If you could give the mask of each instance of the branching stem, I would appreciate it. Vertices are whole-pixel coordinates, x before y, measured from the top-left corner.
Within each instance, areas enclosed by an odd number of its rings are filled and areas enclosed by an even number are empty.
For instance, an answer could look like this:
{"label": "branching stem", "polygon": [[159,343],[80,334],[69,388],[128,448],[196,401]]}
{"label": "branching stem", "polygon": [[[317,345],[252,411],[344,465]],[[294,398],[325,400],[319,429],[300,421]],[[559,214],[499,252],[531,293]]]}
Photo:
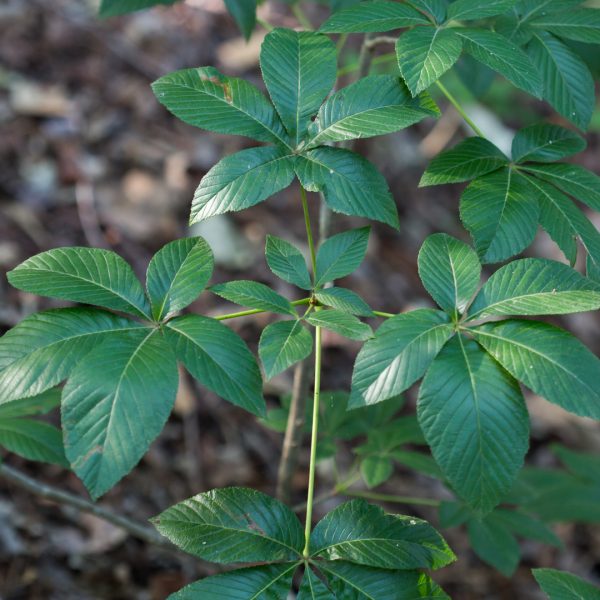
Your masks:
{"label": "branching stem", "polygon": [[[264,313],[269,311],[265,309],[250,309],[248,310],[235,312],[217,316],[213,317],[216,320],[227,320],[235,318],[258,314]],[[311,298],[305,298],[303,299],[290,302],[294,306],[309,305]]]}
{"label": "branching stem", "polygon": [[311,224],[306,191],[303,186],[300,186],[301,198],[304,216],[307,237],[310,253],[312,271],[314,277],[316,274],[316,254]]}
{"label": "branching stem", "polygon": [[478,137],[487,138],[484,134],[467,114],[458,101],[440,81],[436,81],[436,85],[454,107],[464,120],[471,128],[475,133]]}
{"label": "branching stem", "polygon": [[377,501],[404,504],[438,507],[441,501],[434,499],[406,496],[399,496],[367,491],[346,489],[338,489],[336,490],[343,495]]}

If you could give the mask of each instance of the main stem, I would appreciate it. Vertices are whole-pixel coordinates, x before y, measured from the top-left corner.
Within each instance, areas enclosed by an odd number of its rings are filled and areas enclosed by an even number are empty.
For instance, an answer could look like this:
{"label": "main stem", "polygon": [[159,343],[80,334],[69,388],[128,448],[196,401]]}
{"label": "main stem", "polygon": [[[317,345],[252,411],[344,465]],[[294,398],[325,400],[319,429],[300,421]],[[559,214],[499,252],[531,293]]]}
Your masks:
{"label": "main stem", "polygon": [[303,557],[308,557],[310,553],[309,545],[312,526],[312,516],[314,499],[315,479],[317,444],[319,417],[320,391],[321,379],[322,353],[322,334],[320,326],[315,328],[315,358],[314,381],[313,412],[311,434],[311,442],[310,457],[309,476],[306,511],[305,534],[305,546],[303,552]]}
{"label": "main stem", "polygon": [[310,252],[311,263],[313,275],[314,277],[316,273],[316,254],[312,231],[306,191],[302,185],[300,187],[301,198],[304,216],[307,238],[308,243]]}

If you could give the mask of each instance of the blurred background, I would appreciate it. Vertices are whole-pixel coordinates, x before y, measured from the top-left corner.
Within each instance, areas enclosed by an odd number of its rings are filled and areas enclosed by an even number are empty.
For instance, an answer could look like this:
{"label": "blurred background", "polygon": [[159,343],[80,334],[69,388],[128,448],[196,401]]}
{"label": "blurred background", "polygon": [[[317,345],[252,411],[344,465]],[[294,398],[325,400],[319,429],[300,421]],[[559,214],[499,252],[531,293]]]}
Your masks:
{"label": "blurred background", "polygon": [[[246,44],[219,0],[193,0],[105,21],[96,18],[97,3],[91,0],[0,0],[0,333],[4,332],[33,311],[60,305],[10,289],[4,273],[35,253],[55,247],[77,245],[110,248],[123,255],[141,277],[152,254],[167,241],[187,235],[203,235],[212,246],[218,264],[212,283],[241,278],[266,282],[289,297],[296,293],[269,273],[263,255],[265,234],[272,233],[305,247],[302,214],[296,184],[265,203],[244,212],[214,218],[189,230],[187,226],[189,205],[198,181],[222,156],[253,144],[250,140],[207,133],[178,122],[156,102],[148,84],[161,75],[180,68],[209,65],[261,85],[257,57],[264,32],[259,29]],[[216,567],[145,544],[102,520],[38,498],[0,479],[0,600],[161,600],[194,578],[215,572]],[[139,466],[100,502],[141,521],[200,491],[231,485],[251,486],[273,494],[282,436],[184,378],[172,418]],[[375,224],[366,262],[345,282],[378,310],[394,312],[428,304],[416,270],[416,254],[426,235],[439,230],[467,240],[458,218],[458,199],[463,185],[418,189],[418,181],[430,158],[468,133],[454,110],[438,97],[443,113],[441,120],[424,122],[401,133],[359,142],[358,149],[377,165],[388,180],[401,214],[401,233]],[[436,579],[456,600],[541,598],[529,572],[532,566],[549,566],[569,570],[600,582],[600,525],[562,524],[554,528],[565,544],[561,550],[530,541],[522,544],[523,561],[512,580],[504,577],[475,557],[461,527],[443,532],[461,560],[436,574]],[[494,142],[504,149],[517,128],[544,119],[566,125],[550,108],[497,79],[476,102],[455,74],[444,80]],[[555,441],[573,448],[600,453],[600,425],[528,395],[533,430],[529,464],[554,467],[556,459],[547,448]],[[347,390],[358,344],[326,332],[324,388]],[[399,467],[381,491],[441,498],[445,492],[437,481]],[[29,474],[80,495],[87,494],[77,478],[65,470],[2,455],[1,459]],[[600,354],[600,320],[597,314],[582,314],[557,320]],[[600,112],[597,108],[588,137],[588,149],[574,160],[600,174]],[[230,322],[255,351],[260,332],[269,318],[262,315]],[[191,309],[210,316],[236,309],[215,296],[205,292]],[[293,27],[298,24],[285,5],[270,2],[260,13],[272,23]],[[565,260],[555,245],[541,232],[527,254]],[[291,371],[267,383],[266,394],[272,405],[291,386]],[[303,501],[308,454],[304,451],[295,483],[295,501]],[[398,511],[437,521],[436,510],[427,507],[387,506]],[[334,216],[333,233],[365,223],[359,219]],[[331,468],[322,463],[317,493],[331,488]],[[325,8],[306,2],[308,16],[317,24],[327,15]],[[356,62],[359,38],[350,38],[344,62]],[[336,505],[336,499],[318,505],[317,516]],[[470,87],[477,86],[467,64],[462,67]],[[319,197],[311,194],[311,208],[317,220]],[[404,411],[415,412],[413,389]],[[599,56],[588,56],[598,78]],[[58,424],[58,413],[48,417]]]}

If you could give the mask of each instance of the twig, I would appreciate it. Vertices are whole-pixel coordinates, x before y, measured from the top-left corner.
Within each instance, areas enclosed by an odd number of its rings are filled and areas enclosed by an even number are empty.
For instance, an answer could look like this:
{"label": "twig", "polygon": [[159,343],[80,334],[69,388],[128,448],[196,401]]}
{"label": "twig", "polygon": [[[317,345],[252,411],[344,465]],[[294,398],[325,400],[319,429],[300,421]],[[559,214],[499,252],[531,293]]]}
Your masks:
{"label": "twig", "polygon": [[309,366],[306,359],[297,364],[295,368],[291,402],[278,471],[277,488],[276,492],[278,499],[287,504],[290,502],[292,493],[292,481],[297,466],[299,450],[301,445],[304,431],[306,401],[309,390]]}
{"label": "twig", "polygon": [[132,535],[146,542],[174,552],[180,551],[155,530],[145,525],[118,514],[108,509],[50,485],[39,482],[4,463],[0,463],[0,476],[17,486],[43,498],[65,505],[71,506],[83,512],[89,513],[114,525],[128,532]]}

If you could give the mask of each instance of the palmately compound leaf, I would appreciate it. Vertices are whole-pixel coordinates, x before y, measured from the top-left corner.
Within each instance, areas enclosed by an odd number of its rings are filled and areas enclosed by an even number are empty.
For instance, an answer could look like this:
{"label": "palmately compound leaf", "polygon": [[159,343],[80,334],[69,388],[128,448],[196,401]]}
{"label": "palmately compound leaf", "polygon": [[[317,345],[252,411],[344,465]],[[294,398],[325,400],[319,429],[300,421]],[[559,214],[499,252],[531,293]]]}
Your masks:
{"label": "palmately compound leaf", "polygon": [[460,142],[454,147],[441,153],[432,160],[422,177],[419,187],[467,181],[494,171],[507,164],[509,159],[493,144],[482,137],[470,137]]}
{"label": "palmately compound leaf", "polygon": [[413,98],[404,83],[399,77],[391,75],[370,75],[338,91],[327,99],[320,109],[315,120],[309,128],[310,137],[309,146],[316,146],[329,142],[341,141],[359,138],[366,138],[390,133],[403,129],[428,117],[436,117],[440,114],[438,108],[429,95],[425,93]]}
{"label": "palmately compound leaf", "polygon": [[538,584],[547,596],[549,600],[600,600],[600,589],[576,575],[567,572],[554,569],[545,568],[531,569]]}
{"label": "palmately compound leaf", "polygon": [[316,258],[315,286],[319,287],[330,281],[347,276],[356,270],[362,262],[366,253],[370,231],[370,227],[365,227],[344,232],[333,236],[324,241],[320,246]]}
{"label": "palmately compound leaf", "polygon": [[208,244],[202,238],[197,237],[177,240],[169,243],[155,254],[148,266],[146,287],[152,306],[152,314],[156,320],[167,318],[187,306],[197,298],[208,282],[212,274],[214,266],[214,260],[212,252]]}
{"label": "palmately compound leaf", "polygon": [[600,177],[580,165],[559,163],[557,164],[524,165],[523,169],[548,182],[557,187],[565,193],[574,197],[596,211],[600,211]]}
{"label": "palmately compound leaf", "polygon": [[314,326],[323,328],[353,340],[364,341],[372,337],[373,333],[370,326],[362,322],[355,316],[346,312],[335,309],[329,309],[311,313],[306,320]]}
{"label": "palmately compound leaf", "polygon": [[142,324],[105,311],[79,307],[44,311],[27,317],[0,339],[0,404],[39,394],[57,385],[67,378],[77,363],[96,346],[111,336],[139,330]]}
{"label": "palmately compound leaf", "polygon": [[357,357],[352,378],[352,390],[348,408],[356,408],[373,404],[392,398],[408,388],[424,374],[434,358],[453,333],[453,327],[449,321],[448,315],[438,311],[427,309],[421,309],[391,317],[377,331],[375,337],[364,345]]}
{"label": "palmately compound leaf", "polygon": [[568,332],[545,323],[521,320],[510,320],[485,324],[471,330],[476,340],[510,373],[537,394],[573,413],[598,419],[600,418],[600,388],[598,384],[598,373],[600,373],[600,360],[577,339]]}
{"label": "palmately compound leaf", "polygon": [[141,285],[128,263],[114,252],[102,249],[81,247],[70,247],[50,250],[31,257],[8,273],[8,281],[16,288],[34,294],[100,306],[129,313],[146,318],[150,318],[150,307]]}
{"label": "palmately compound leaf", "polygon": [[520,561],[521,553],[519,545],[513,534],[502,524],[487,519],[483,520],[471,519],[468,524],[469,541],[474,551],[481,560],[498,570],[506,577],[512,577]]}
{"label": "palmately compound leaf", "polygon": [[287,149],[278,146],[266,146],[246,149],[225,157],[206,173],[195,192],[190,215],[190,223],[198,222],[216,215],[234,211],[240,211],[260,203],[279,191],[286,188],[292,183],[294,176],[294,159]]}
{"label": "palmately compound leaf", "polygon": [[326,515],[314,528],[310,540],[310,552],[312,557],[335,561],[344,560],[363,565],[386,569],[405,569],[428,568],[436,569],[455,561],[455,556],[439,533],[425,521],[407,516],[387,514],[379,507],[362,500],[351,500],[339,506]]}
{"label": "palmately compound leaf", "polygon": [[105,18],[124,14],[158,5],[171,5],[178,1],[176,0],[102,0],[99,11],[100,16]]}
{"label": "palmately compound leaf", "polygon": [[315,297],[321,304],[359,316],[373,316],[373,312],[366,302],[352,290],[340,287],[331,287],[315,291]]}
{"label": "palmately compound leaf", "polygon": [[592,44],[600,44],[600,10],[597,8],[577,8],[572,10],[542,14],[530,22],[532,28],[541,29],[549,32],[559,37],[581,42]]}
{"label": "palmately compound leaf", "polygon": [[292,315],[296,316],[296,312],[290,301],[276,292],[266,285],[258,282],[246,280],[238,280],[212,286],[210,291],[227,300],[239,305],[256,309],[282,314]]}
{"label": "palmately compound leaf", "polygon": [[[574,265],[577,255],[577,240],[579,239],[588,255],[588,266],[596,269],[600,268],[600,233],[596,228],[577,206],[564,194],[558,189],[545,181],[536,178],[528,177],[528,183],[538,192],[538,202],[540,206],[540,224],[557,244],[570,262]],[[542,167],[563,166],[562,165],[536,165],[534,171],[536,175]],[[588,267],[588,277],[591,271]],[[529,164],[526,170],[530,170]]]}
{"label": "palmately compound leaf", "polygon": [[400,72],[411,92],[415,96],[425,90],[442,76],[458,59],[462,50],[462,41],[454,29],[445,29],[430,27],[417,27],[401,35],[398,39],[396,45],[396,51]]}
{"label": "palmately compound leaf", "polygon": [[175,356],[159,332],[154,329],[145,329],[134,333],[110,337],[78,363],[64,388],[62,406],[62,419],[65,441],[65,451],[73,469],[95,499],[104,494],[135,466],[164,427],[173,406],[178,386],[178,375]]}
{"label": "palmately compound leaf", "polygon": [[152,88],[159,102],[177,117],[188,124],[218,133],[240,135],[266,142],[276,142],[288,147],[288,138],[283,125],[274,107],[258,89],[243,79],[227,77],[212,67],[200,67],[177,71],[164,76],[153,83]]}
{"label": "palmately compound leaf", "polygon": [[152,520],[159,532],[185,551],[208,561],[227,564],[249,562],[289,561],[299,559],[304,545],[304,538],[302,526],[296,515],[280,501],[256,490],[246,488],[233,487],[214,490],[199,494],[169,508]]}
{"label": "palmately compound leaf", "polygon": [[313,32],[276,28],[266,36],[261,48],[260,63],[264,81],[274,104],[295,146],[298,146],[306,135],[310,117],[316,113],[325,98],[335,84],[337,64],[335,45],[326,35]]}
{"label": "palmately compound leaf", "polygon": [[253,355],[239,336],[226,326],[214,319],[197,315],[186,315],[169,321],[164,329],[166,339],[174,349],[176,356],[199,382],[226,400],[258,416],[263,416],[266,411],[265,401],[262,395],[262,379],[259,368]]}
{"label": "palmately compound leaf", "polygon": [[528,54],[540,73],[543,89],[543,97],[562,115],[582,130],[586,130],[591,118],[595,102],[594,83],[591,73],[586,65],[578,55],[561,41],[549,33],[542,31],[533,37],[527,48]]}
{"label": "palmately compound leaf", "polygon": [[62,431],[47,423],[29,419],[11,418],[0,418],[0,446],[28,460],[40,461],[67,467],[69,464],[64,453]]}
{"label": "palmately compound leaf", "polygon": [[448,6],[448,20],[477,20],[506,13],[517,3],[517,0],[456,0]]}
{"label": "palmately compound leaf", "polygon": [[478,61],[502,75],[517,87],[536,97],[541,98],[542,94],[542,82],[535,66],[527,54],[505,37],[497,33],[482,29],[456,28],[456,33],[462,38],[465,51]]}
{"label": "palmately compound leaf", "polygon": [[311,278],[307,268],[306,261],[303,255],[297,248],[287,241],[272,235],[267,235],[265,250],[266,261],[270,269],[275,275],[284,280],[303,289],[308,290],[312,288]]}
{"label": "palmately compound leaf", "polygon": [[500,262],[524,250],[533,240],[537,231],[538,219],[540,211],[535,192],[528,184],[526,178],[509,168],[504,168],[473,181],[466,189],[461,197],[460,210],[461,219],[473,238],[477,252],[482,262],[487,263]]}
{"label": "palmately compound leaf", "polygon": [[475,251],[468,245],[446,234],[434,234],[425,239],[418,256],[418,263],[419,275],[426,289],[439,306],[448,313],[456,316],[463,312],[478,288],[481,274],[481,265]]}
{"label": "palmately compound leaf", "polygon": [[421,385],[417,407],[419,422],[436,461],[454,490],[478,513],[485,514],[498,504],[509,490],[523,464],[529,441],[529,425],[527,409],[518,384],[485,352],[476,343],[458,336],[448,343],[432,363]]}
{"label": "palmately compound leaf", "polygon": [[303,187],[309,191],[322,191],[327,204],[333,211],[348,215],[365,217],[383,222],[395,228],[399,225],[397,209],[386,180],[372,164],[360,155],[345,149],[323,146],[308,151],[296,159],[296,173]]}
{"label": "palmately compound leaf", "polygon": [[189,585],[177,592],[169,596],[168,600],[197,600],[201,598],[205,600],[255,600],[271,598],[286,598],[291,588],[293,575],[298,566],[297,562],[283,562],[274,564],[237,569],[202,579]]}
{"label": "palmately compound leaf", "polygon": [[227,9],[234,19],[247,41],[251,35],[256,23],[256,18],[257,0],[224,0]]}
{"label": "palmately compound leaf", "polygon": [[405,27],[410,27],[414,25],[425,25],[430,23],[426,16],[409,5],[385,0],[372,0],[363,2],[336,12],[321,26],[320,31],[324,33],[352,33],[383,32]]}
{"label": "palmately compound leaf", "polygon": [[268,380],[306,357],[311,353],[313,346],[312,336],[304,326],[301,320],[295,319],[275,322],[269,325],[262,332],[259,343],[259,355]]}
{"label": "palmately compound leaf", "polygon": [[530,258],[513,261],[501,268],[493,274],[480,291],[469,310],[470,319],[498,315],[530,315],[563,314],[600,309],[600,286],[586,278],[570,267],[558,262],[545,259]]}
{"label": "palmately compound leaf", "polygon": [[303,576],[299,592],[298,593],[297,600],[336,600],[336,597],[319,578],[311,568],[306,567]]}
{"label": "palmately compound leaf", "polygon": [[572,131],[556,125],[541,123],[524,128],[517,132],[512,143],[512,157],[515,162],[553,162],[580,152],[586,148],[586,141],[581,137]]}
{"label": "palmately compound leaf", "polygon": [[417,571],[395,570],[387,570],[369,567],[339,560],[319,563],[319,568],[326,574],[330,586],[335,594],[334,598],[365,598],[381,600],[450,600],[448,595],[426,574]]}

